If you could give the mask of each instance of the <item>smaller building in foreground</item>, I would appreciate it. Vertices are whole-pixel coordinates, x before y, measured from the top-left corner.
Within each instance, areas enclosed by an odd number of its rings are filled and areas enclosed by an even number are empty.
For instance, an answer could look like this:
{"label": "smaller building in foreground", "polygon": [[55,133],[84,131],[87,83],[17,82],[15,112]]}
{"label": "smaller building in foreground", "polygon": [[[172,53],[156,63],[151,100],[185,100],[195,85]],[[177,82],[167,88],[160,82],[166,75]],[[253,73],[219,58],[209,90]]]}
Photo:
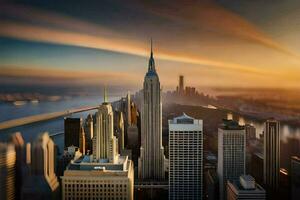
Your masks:
{"label": "smaller building in foreground", "polygon": [[239,181],[233,181],[235,182],[228,181],[227,184],[227,200],[234,200],[245,199],[258,200],[262,200],[266,199],[266,193],[264,189],[258,184],[256,183],[254,178],[252,176],[248,175],[241,175]]}
{"label": "smaller building in foreground", "polygon": [[85,156],[71,162],[67,170],[65,170],[64,175],[60,178],[62,178],[62,200],[73,199],[114,199],[131,200],[133,199],[134,183],[134,171],[133,162],[129,160],[127,156],[119,156],[116,163],[111,163],[106,159],[102,159],[97,162],[93,162],[92,154],[91,156]]}

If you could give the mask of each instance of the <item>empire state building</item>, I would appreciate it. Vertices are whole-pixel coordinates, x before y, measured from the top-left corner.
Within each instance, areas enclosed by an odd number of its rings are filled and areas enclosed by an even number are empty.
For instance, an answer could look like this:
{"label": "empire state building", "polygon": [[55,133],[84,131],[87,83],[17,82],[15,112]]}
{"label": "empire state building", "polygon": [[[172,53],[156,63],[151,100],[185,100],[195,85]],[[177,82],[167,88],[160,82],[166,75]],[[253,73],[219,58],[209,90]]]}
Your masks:
{"label": "empire state building", "polygon": [[139,172],[138,170],[139,179],[146,180],[163,180],[165,176],[164,175],[164,149],[162,145],[162,112],[161,91],[159,78],[155,68],[155,62],[153,57],[152,44],[151,40],[151,53],[148,67],[148,71],[145,76],[144,80],[143,91],[143,96],[141,114],[141,142],[139,163]]}

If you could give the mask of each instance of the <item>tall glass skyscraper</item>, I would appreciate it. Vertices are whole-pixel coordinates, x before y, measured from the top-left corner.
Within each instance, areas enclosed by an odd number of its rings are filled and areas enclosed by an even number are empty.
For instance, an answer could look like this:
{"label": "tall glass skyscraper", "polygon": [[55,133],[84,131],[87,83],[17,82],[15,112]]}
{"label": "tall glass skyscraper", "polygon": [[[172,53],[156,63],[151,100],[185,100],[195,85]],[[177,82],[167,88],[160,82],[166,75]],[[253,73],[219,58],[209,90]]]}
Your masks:
{"label": "tall glass skyscraper", "polygon": [[227,181],[238,181],[240,176],[245,174],[245,154],[246,142],[245,131],[244,126],[240,126],[237,121],[229,120],[223,120],[223,125],[219,127],[218,132],[218,170],[217,168],[218,173],[220,188],[220,199],[225,199],[226,195],[226,187]]}

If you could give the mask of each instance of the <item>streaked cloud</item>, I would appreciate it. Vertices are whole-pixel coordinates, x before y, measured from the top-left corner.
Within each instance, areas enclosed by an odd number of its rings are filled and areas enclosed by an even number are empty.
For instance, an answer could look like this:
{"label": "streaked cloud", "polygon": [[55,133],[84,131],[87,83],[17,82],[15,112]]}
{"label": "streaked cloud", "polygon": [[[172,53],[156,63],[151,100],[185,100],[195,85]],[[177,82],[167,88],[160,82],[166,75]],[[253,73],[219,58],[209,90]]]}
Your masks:
{"label": "streaked cloud", "polygon": [[13,66],[0,66],[1,70],[0,71],[0,75],[3,79],[0,82],[3,82],[5,77],[8,78],[12,78],[19,79],[26,78],[27,82],[32,84],[38,82],[40,83],[40,80],[44,80],[47,84],[52,83],[53,85],[70,83],[71,84],[81,84],[86,85],[105,84],[109,83],[111,85],[118,85],[121,79],[126,80],[126,85],[129,86],[133,85],[138,76],[137,74],[127,73],[123,72],[101,71],[75,70],[50,69],[45,67]]}
{"label": "streaked cloud", "polygon": [[[96,49],[143,57],[149,57],[148,41],[150,36],[154,36],[155,46],[155,59],[159,58],[164,63],[159,70],[162,72],[163,83],[169,85],[174,84],[175,76],[182,72],[194,77],[195,85],[199,79],[195,76],[203,76],[206,84],[216,85],[244,84],[248,86],[254,85],[256,86],[263,85],[275,86],[280,81],[282,86],[297,86],[296,80],[300,77],[299,69],[293,67],[300,64],[298,55],[270,37],[256,26],[240,16],[220,6],[213,1],[186,1],[179,3],[179,1],[164,1],[145,3],[130,1],[124,6],[129,8],[133,6],[140,12],[151,16],[150,22],[142,19],[138,19],[130,24],[124,23],[117,26],[113,22],[110,26],[72,17],[64,14],[32,7],[8,4],[0,6],[0,12],[8,18],[0,19],[0,37],[13,38],[28,41],[53,44]],[[133,84],[142,78],[142,74],[137,74],[133,71],[127,72],[120,65],[120,74],[109,70],[109,66],[104,69],[98,69],[94,71],[84,72],[84,65],[80,72],[70,70],[70,76],[66,71],[51,71],[48,66],[33,67],[28,63],[24,63],[24,66],[0,66],[3,71],[0,76],[15,77],[25,77],[21,74],[32,74],[32,77],[49,79],[74,81],[79,78],[88,84],[95,83],[99,79],[116,83],[121,79]],[[49,76],[43,78],[43,74],[49,74]],[[174,76],[172,82],[169,73]]]}

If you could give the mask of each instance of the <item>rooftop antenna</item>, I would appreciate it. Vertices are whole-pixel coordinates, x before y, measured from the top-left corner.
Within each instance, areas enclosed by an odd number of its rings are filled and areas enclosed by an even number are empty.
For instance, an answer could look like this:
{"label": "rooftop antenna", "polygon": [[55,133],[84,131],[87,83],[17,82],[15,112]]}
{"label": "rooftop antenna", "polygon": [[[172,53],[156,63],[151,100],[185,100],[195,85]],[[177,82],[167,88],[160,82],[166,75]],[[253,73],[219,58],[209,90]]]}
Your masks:
{"label": "rooftop antenna", "polygon": [[107,88],[105,84],[104,89],[104,102],[102,103],[107,103],[108,102],[107,93]]}

